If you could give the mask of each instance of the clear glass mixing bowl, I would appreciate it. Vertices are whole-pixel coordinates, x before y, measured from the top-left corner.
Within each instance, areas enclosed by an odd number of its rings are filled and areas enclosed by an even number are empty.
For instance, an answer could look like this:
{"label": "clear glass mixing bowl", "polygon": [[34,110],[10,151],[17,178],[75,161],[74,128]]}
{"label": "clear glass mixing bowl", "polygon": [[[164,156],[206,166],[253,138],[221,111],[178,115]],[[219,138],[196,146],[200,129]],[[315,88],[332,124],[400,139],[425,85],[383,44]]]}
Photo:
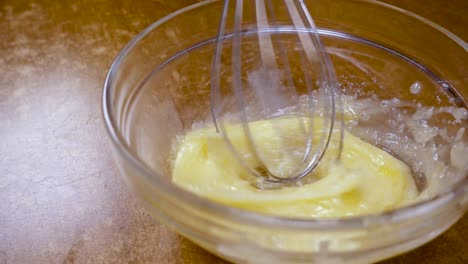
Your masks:
{"label": "clear glass mixing bowl", "polygon": [[[467,209],[468,191],[468,178],[449,179],[439,194],[421,203],[382,214],[342,219],[317,220],[274,217],[225,206],[194,195],[172,184],[170,166],[172,145],[176,137],[191,129],[194,123],[210,120],[209,104],[210,70],[214,44],[222,7],[222,1],[207,0],[180,10],[154,23],[139,34],[122,50],[112,65],[106,80],[103,97],[103,109],[107,128],[113,144],[116,162],[129,183],[155,216],[180,233],[211,252],[232,261],[254,263],[366,263],[381,260],[415,248],[429,241],[444,231],[460,218]],[[361,96],[371,93],[387,99],[395,97],[429,106],[465,105],[468,94],[468,44],[434,23],[405,11],[376,1],[354,0],[306,0],[334,63],[343,91]],[[423,89],[419,94],[408,88],[417,81]]]}

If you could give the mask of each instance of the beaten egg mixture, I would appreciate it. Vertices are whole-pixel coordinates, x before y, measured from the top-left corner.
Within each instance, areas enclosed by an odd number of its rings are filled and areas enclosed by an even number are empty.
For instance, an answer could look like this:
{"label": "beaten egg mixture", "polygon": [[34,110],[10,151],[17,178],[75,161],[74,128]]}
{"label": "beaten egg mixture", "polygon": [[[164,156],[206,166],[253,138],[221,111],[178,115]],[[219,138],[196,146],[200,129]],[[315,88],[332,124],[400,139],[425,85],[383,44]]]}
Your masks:
{"label": "beaten egg mixture", "polygon": [[[417,194],[410,168],[403,162],[379,148],[360,139],[345,131],[342,143],[342,150],[339,160],[335,157],[339,148],[338,131],[334,132],[329,148],[316,169],[300,184],[273,189],[261,189],[252,183],[252,178],[242,164],[234,156],[220,133],[217,133],[214,127],[192,130],[181,139],[176,146],[175,159],[173,163],[172,179],[175,184],[198,195],[230,206],[272,215],[288,217],[317,218],[345,217],[378,213],[404,206],[416,198]],[[278,161],[273,169],[278,174],[288,174],[296,164],[285,156],[283,151],[274,148],[278,145],[278,127],[296,141],[290,141],[291,147],[303,148],[304,138],[297,117],[280,117],[272,119],[256,121],[249,124],[252,135],[265,158]],[[226,133],[244,161],[254,168],[256,161],[248,150],[241,124],[226,126]],[[315,126],[316,133],[320,133],[320,126]]]}

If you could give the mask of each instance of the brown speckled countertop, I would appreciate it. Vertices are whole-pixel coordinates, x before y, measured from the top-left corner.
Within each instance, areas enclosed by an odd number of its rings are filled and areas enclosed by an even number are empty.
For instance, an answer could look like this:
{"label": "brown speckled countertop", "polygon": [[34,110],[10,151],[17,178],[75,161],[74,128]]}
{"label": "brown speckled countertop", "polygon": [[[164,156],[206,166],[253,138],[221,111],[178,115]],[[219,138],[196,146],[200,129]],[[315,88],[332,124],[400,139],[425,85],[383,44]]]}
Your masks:
{"label": "brown speckled countertop", "polygon": [[[138,32],[157,19],[196,0],[113,1],[109,0],[1,0],[0,5],[0,244],[0,264],[21,263],[224,263],[153,219],[135,198],[118,174],[111,157],[100,108],[102,86],[108,68],[120,49]],[[434,241],[416,250],[382,263],[427,263],[460,264],[468,263],[468,215]],[[468,0],[435,0],[429,1],[385,0],[431,19],[452,31],[463,39],[468,41]]]}

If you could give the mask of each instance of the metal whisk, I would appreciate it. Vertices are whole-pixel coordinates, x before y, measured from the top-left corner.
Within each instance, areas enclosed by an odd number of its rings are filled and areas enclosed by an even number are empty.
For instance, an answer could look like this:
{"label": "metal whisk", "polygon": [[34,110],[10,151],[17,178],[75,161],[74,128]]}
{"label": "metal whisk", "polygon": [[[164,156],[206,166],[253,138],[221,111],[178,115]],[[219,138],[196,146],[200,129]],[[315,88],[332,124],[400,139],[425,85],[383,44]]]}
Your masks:
{"label": "metal whisk", "polygon": [[[270,186],[290,184],[298,181],[313,171],[324,155],[331,140],[337,117],[341,106],[339,94],[336,90],[336,76],[331,62],[326,54],[317,29],[303,0],[225,0],[215,48],[211,77],[211,107],[213,122],[235,155],[251,174]],[[275,143],[266,150],[259,148],[259,137],[252,132],[252,120],[271,120],[272,116],[293,115],[302,135],[298,138],[273,121],[267,125],[274,130]],[[248,163],[232,140],[230,132],[226,127],[228,123],[240,123],[242,127],[242,136],[249,151],[248,156],[256,161],[254,165]],[[296,165],[280,175],[277,169],[283,160]],[[343,131],[341,123],[339,147],[341,151]],[[300,149],[290,147],[299,140],[302,145]],[[321,129],[316,129],[317,122],[315,117],[319,117]],[[271,159],[272,154],[279,159]]]}

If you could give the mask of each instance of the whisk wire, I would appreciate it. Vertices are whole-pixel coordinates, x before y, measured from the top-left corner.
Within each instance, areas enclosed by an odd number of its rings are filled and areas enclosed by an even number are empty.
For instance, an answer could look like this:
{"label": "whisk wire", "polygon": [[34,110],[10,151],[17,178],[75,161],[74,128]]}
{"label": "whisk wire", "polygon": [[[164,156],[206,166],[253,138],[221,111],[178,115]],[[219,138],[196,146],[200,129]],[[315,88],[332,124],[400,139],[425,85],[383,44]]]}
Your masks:
{"label": "whisk wire", "polygon": [[[242,46],[244,6],[243,0],[235,0],[234,24],[232,38],[232,63],[231,68],[232,74],[231,91],[248,148],[251,154],[261,165],[256,168],[249,167],[236,150],[229,137],[223,122],[220,123],[219,115],[224,109],[220,88],[221,64],[221,55],[225,38],[227,19],[229,12],[230,0],[225,0],[216,45],[212,68],[211,97],[211,108],[213,121],[218,132],[221,132],[230,149],[249,172],[264,182],[272,185],[293,183],[308,175],[318,165],[330,143],[335,124],[336,108],[336,97],[341,100],[336,90],[336,79],[333,67],[325,52],[314,23],[305,3],[301,0],[284,1],[287,10],[301,45],[300,51],[305,56],[300,56],[303,76],[305,81],[307,105],[306,110],[298,106],[298,111],[310,121],[304,123],[302,118],[298,119],[302,131],[307,134],[301,166],[297,168],[287,177],[276,175],[269,167],[254,139],[249,123],[247,109],[245,89],[253,89],[253,94],[259,97],[260,106],[265,109],[277,106],[275,102],[275,88],[280,95],[282,93],[279,83],[271,85],[270,89],[244,86],[242,76]],[[270,23],[277,24],[274,8],[271,0],[255,0],[255,7],[256,28],[263,79],[275,79],[270,70],[275,70],[279,68],[276,57],[277,53],[281,63],[285,66],[287,87],[293,87],[289,90],[296,101],[302,101],[294,86],[291,69],[282,41],[276,41],[277,51],[275,53],[275,42],[271,32],[275,32]],[[323,130],[317,147],[313,148],[313,142],[315,107],[313,100],[314,82],[308,70],[312,66],[318,68],[320,73],[319,77],[322,81],[319,85],[323,99],[322,113],[328,130]],[[343,129],[343,115],[339,115],[341,119],[340,152],[342,147]],[[276,102],[281,105],[281,100]],[[278,127],[278,132],[282,129]],[[268,80],[271,84],[272,80]]]}

